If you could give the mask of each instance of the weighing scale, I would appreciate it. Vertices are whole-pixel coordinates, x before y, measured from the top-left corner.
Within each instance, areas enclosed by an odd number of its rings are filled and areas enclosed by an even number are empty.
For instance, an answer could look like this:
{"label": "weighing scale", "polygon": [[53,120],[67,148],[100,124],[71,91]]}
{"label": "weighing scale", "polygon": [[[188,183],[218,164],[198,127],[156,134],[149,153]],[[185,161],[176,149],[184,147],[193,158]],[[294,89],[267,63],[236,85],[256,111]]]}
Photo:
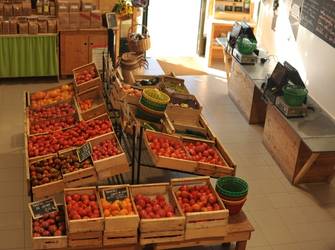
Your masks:
{"label": "weighing scale", "polygon": [[275,104],[278,109],[288,118],[294,118],[303,117],[307,116],[307,105],[305,104],[300,105],[302,106],[293,107],[286,104],[282,96],[278,96],[276,99]]}
{"label": "weighing scale", "polygon": [[243,54],[237,49],[233,49],[233,55],[240,64],[248,65],[252,65],[257,63],[257,56],[253,51],[253,53],[248,55],[244,54]]}

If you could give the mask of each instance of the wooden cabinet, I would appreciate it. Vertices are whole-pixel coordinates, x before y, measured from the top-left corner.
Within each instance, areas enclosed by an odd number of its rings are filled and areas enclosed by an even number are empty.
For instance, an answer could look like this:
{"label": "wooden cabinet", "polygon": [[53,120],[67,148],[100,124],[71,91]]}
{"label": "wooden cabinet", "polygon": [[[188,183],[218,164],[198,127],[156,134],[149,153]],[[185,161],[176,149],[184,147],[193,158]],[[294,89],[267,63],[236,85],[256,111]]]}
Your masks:
{"label": "wooden cabinet", "polygon": [[66,31],[60,31],[60,73],[62,76],[71,75],[73,69],[85,64],[87,64],[92,61],[92,49],[98,47],[107,47],[107,30],[102,29],[92,30]]}

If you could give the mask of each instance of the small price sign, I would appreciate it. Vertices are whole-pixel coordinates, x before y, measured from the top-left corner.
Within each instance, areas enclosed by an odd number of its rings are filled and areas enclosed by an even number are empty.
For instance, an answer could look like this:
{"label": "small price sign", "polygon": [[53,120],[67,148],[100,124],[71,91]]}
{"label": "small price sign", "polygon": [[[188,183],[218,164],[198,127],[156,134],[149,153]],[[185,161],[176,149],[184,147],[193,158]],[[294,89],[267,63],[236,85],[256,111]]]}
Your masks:
{"label": "small price sign", "polygon": [[112,202],[116,200],[122,200],[128,197],[128,189],[126,187],[123,187],[121,188],[110,189],[104,190],[105,199],[109,202]]}
{"label": "small price sign", "polygon": [[30,203],[29,204],[29,209],[33,218],[33,219],[37,219],[43,217],[43,215],[58,211],[58,208],[54,199],[55,198],[48,198],[46,199]]}
{"label": "small price sign", "polygon": [[92,155],[92,151],[91,146],[89,143],[87,143],[85,144],[79,148],[77,150],[77,154],[79,162],[81,162],[85,160],[91,156]]}

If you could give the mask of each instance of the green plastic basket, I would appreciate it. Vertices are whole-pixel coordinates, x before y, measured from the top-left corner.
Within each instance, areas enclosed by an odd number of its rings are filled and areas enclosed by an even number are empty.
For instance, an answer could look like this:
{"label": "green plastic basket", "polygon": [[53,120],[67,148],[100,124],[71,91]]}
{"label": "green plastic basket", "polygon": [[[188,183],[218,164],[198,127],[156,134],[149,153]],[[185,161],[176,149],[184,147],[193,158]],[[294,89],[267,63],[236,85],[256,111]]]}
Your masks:
{"label": "green plastic basket", "polygon": [[303,88],[291,85],[287,85],[283,87],[283,97],[286,104],[290,106],[301,106],[303,103],[308,93],[308,90],[305,88]]}
{"label": "green plastic basket", "polygon": [[144,106],[148,108],[153,110],[158,111],[164,112],[166,110],[167,104],[160,104],[153,102],[150,100],[146,98],[142,95],[142,97],[141,97],[139,102]]}
{"label": "green plastic basket", "polygon": [[221,178],[220,177],[217,181],[216,186],[216,191],[221,195],[227,197],[231,197],[235,198],[242,197],[246,196],[248,192],[248,186],[247,182],[242,179],[238,177],[230,176],[226,176]]}

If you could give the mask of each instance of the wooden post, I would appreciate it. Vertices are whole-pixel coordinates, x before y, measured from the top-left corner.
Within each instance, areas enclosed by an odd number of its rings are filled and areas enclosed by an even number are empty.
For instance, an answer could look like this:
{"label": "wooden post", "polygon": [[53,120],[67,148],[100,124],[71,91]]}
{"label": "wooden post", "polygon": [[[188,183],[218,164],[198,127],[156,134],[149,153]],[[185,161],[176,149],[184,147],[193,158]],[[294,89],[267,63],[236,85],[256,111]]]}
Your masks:
{"label": "wooden post", "polygon": [[295,185],[298,184],[308,171],[312,166],[313,164],[320,154],[318,153],[312,153],[308,160],[306,162],[297,175],[294,179],[294,183]]}
{"label": "wooden post", "polygon": [[237,243],[236,241],[236,245],[235,250],[245,250],[246,249],[247,241],[238,241]]}

